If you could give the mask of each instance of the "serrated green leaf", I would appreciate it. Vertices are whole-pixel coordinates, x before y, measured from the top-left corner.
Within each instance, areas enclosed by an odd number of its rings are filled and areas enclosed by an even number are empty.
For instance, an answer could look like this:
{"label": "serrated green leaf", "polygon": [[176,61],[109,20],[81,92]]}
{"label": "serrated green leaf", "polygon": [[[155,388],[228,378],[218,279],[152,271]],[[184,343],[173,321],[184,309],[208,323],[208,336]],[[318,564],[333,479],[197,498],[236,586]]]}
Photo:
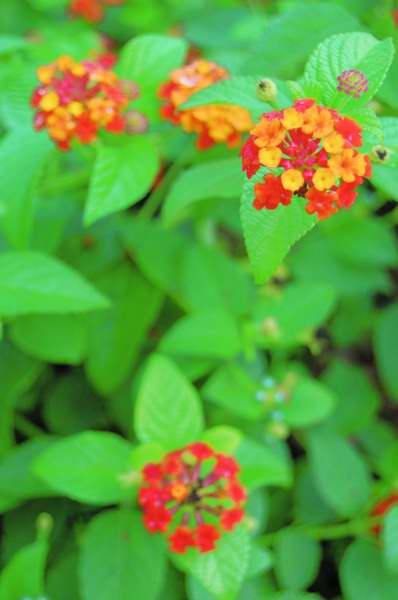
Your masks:
{"label": "serrated green leaf", "polygon": [[184,171],[174,182],[164,201],[162,212],[162,219],[167,226],[185,219],[190,214],[191,210],[198,202],[206,199],[233,198],[239,197],[244,178],[242,172],[240,159],[234,158],[194,166]]}
{"label": "serrated green leaf", "polygon": [[206,590],[217,600],[234,600],[243,582],[249,564],[250,544],[248,533],[242,526],[237,526],[232,533],[226,533],[219,539],[215,550],[202,555],[195,550],[175,559],[178,565],[199,580]]}
{"label": "serrated green leaf", "polygon": [[124,487],[122,477],[128,472],[130,465],[132,448],[128,442],[114,433],[87,431],[63,439],[51,445],[49,449],[43,452],[35,462],[32,471],[53,490],[61,494],[76,500],[93,504],[109,504],[118,502],[125,498],[129,490]]}
{"label": "serrated green leaf", "polygon": [[[326,106],[346,112],[354,111],[368,103],[375,94],[381,85],[391,64],[394,53],[394,47],[391,39],[387,39],[380,42],[369,33],[351,33],[334,35],[320,44],[311,56],[306,66],[303,84],[307,95],[315,98]],[[361,94],[360,98],[355,98],[337,90],[338,82],[338,77],[345,70],[351,69],[360,70],[368,80],[368,91]]]}
{"label": "serrated green leaf", "polygon": [[32,251],[18,252],[11,251],[0,254],[0,314],[4,316],[13,316],[29,314],[34,314],[82,312],[104,308],[109,305],[108,300],[102,295],[77,272],[57,259],[41,253]]}
{"label": "serrated green leaf", "polygon": [[174,449],[196,440],[200,435],[203,428],[203,418],[200,401],[195,389],[170,360],[163,356],[155,354],[149,359],[141,381],[135,407],[134,426],[137,437],[143,442],[158,442],[167,449]]}
{"label": "serrated green leaf", "polygon": [[122,145],[114,146],[100,146],[95,164],[84,215],[85,224],[90,225],[102,217],[121,210],[134,204],[143,198],[150,189],[159,168],[159,158],[157,148],[149,138],[144,136],[136,136],[126,140]]}
{"label": "serrated green leaf", "polygon": [[292,246],[315,225],[316,219],[306,213],[298,198],[294,197],[291,205],[287,206],[280,205],[276,210],[256,210],[252,204],[254,197],[253,187],[255,182],[260,180],[264,173],[262,169],[260,174],[247,181],[244,187],[241,205],[241,217],[245,241],[256,283],[263,283],[272,276],[276,269],[283,260]]}
{"label": "serrated green leaf", "polygon": [[128,510],[112,510],[103,512],[92,519],[88,526],[83,541],[80,562],[80,577],[82,600],[130,600],[135,597],[147,600],[157,600],[165,575],[165,562],[164,547],[160,538],[145,531],[142,522],[142,517],[139,513]]}
{"label": "serrated green leaf", "polygon": [[320,564],[321,554],[320,544],[304,532],[293,528],[284,528],[277,536],[275,546],[275,573],[280,586],[285,589],[297,591],[303,590],[310,586],[317,575]]}
{"label": "serrated green leaf", "polygon": [[367,465],[359,453],[348,441],[326,429],[321,428],[311,431],[308,437],[309,446],[308,446],[310,466],[318,491],[326,502],[341,516],[351,516],[356,514],[358,510],[364,507],[370,494],[370,473]]}

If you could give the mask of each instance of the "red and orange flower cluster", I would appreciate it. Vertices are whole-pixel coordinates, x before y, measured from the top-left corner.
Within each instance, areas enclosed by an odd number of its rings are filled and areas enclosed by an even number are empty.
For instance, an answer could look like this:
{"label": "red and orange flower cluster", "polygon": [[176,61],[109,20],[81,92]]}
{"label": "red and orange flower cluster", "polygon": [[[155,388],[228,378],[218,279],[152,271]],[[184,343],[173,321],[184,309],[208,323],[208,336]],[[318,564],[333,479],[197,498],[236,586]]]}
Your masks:
{"label": "red and orange flower cluster", "polygon": [[118,5],[124,2],[121,0],[72,0],[70,6],[70,10],[71,14],[81,17],[88,21],[93,23],[101,21],[104,17],[105,11],[106,6]]}
{"label": "red and orange flower cluster", "polygon": [[262,182],[254,185],[255,198],[253,204],[256,209],[275,209],[281,204],[290,205],[294,193],[307,199],[306,210],[309,214],[316,214],[320,220],[331,216],[341,208],[349,208],[357,197],[357,187],[363,182],[363,178],[371,176],[371,166],[368,156],[356,150],[362,145],[362,130],[352,119],[340,115],[337,111],[318,105],[311,99],[302,99],[295,102],[293,106],[280,111],[265,113],[251,131],[251,135],[241,150],[243,169],[250,178],[263,166],[276,171],[266,174]]}
{"label": "red and orange flower cluster", "polygon": [[178,109],[181,105],[189,99],[191,95],[217,82],[228,78],[229,74],[227,70],[212,62],[202,59],[198,59],[187,65],[173,71],[170,76],[170,80],[160,87],[158,95],[166,101],[161,109],[162,116],[176,125],[180,124],[185,131],[197,133],[197,147],[201,150],[207,149],[217,143],[225,143],[231,148],[239,145],[241,141],[241,134],[249,130],[252,125],[250,115],[246,109],[234,105],[220,104],[206,105],[188,109]]}
{"label": "red and orange flower cluster", "polygon": [[125,127],[125,119],[122,113],[131,99],[137,97],[138,89],[135,84],[119,80],[116,75],[109,67],[109,54],[103,58],[99,57],[95,60],[79,62],[68,56],[61,56],[53,64],[39,67],[37,74],[40,84],[33,93],[31,104],[36,110],[34,117],[34,126],[36,130],[47,129],[49,136],[61,150],[68,150],[73,138],[84,144],[90,143],[95,139],[100,128],[113,133],[121,133]]}
{"label": "red and orange flower cluster", "polygon": [[142,474],[144,483],[139,492],[139,502],[143,509],[145,528],[151,532],[167,532],[171,552],[185,553],[188,548],[195,547],[202,553],[214,550],[216,541],[220,538],[222,531],[231,531],[244,516],[243,506],[246,500],[246,494],[237,477],[239,467],[236,461],[232,458],[214,451],[206,444],[199,442],[167,454],[161,463],[145,465]]}

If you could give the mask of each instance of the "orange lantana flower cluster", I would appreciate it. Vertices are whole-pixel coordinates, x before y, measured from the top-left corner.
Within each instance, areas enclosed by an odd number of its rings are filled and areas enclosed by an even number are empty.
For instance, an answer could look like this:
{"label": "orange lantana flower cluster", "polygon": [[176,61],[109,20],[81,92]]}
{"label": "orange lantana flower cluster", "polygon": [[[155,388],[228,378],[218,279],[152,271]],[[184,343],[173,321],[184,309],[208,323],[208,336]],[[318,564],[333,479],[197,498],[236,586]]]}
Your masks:
{"label": "orange lantana flower cluster", "polygon": [[72,0],[70,6],[70,11],[73,15],[81,17],[88,21],[93,23],[101,21],[104,17],[105,11],[106,6],[118,5],[123,3],[123,0]]}
{"label": "orange lantana flower cluster", "polygon": [[307,200],[306,211],[310,214],[316,214],[320,220],[330,217],[342,207],[347,208],[355,201],[357,194],[356,188],[363,182],[363,178],[371,176],[371,166],[368,156],[356,150],[362,145],[362,129],[351,119],[340,115],[337,111],[317,105],[313,99],[296,100],[294,105],[281,111],[265,113],[251,131],[251,135],[241,150],[243,169],[251,178],[263,165],[273,172],[267,173],[261,183],[256,183],[254,187],[255,198],[253,204],[256,209],[276,209],[280,203],[287,205],[291,203],[293,194],[303,197]]}
{"label": "orange lantana flower cluster", "polygon": [[217,82],[229,77],[228,71],[219,65],[204,59],[198,59],[183,67],[173,71],[170,76],[170,80],[161,86],[159,92],[160,97],[166,101],[161,109],[162,116],[174,124],[180,124],[185,131],[197,133],[197,147],[202,150],[210,147],[217,143],[225,143],[230,147],[235,147],[239,145],[241,140],[241,133],[248,131],[252,125],[250,115],[246,109],[234,105],[222,104],[205,105],[189,109],[178,110],[180,106],[189,99],[191,95]]}
{"label": "orange lantana flower cluster", "polygon": [[125,119],[122,113],[131,99],[137,97],[138,89],[135,84],[119,80],[114,72],[110,70],[108,56],[91,61],[78,62],[68,56],[61,56],[52,64],[39,67],[37,74],[40,84],[33,93],[31,104],[36,110],[34,117],[34,126],[36,130],[47,129],[49,136],[61,150],[69,150],[72,139],[76,139],[81,143],[91,143],[96,137],[98,130],[102,128],[113,133],[119,133],[125,129]]}

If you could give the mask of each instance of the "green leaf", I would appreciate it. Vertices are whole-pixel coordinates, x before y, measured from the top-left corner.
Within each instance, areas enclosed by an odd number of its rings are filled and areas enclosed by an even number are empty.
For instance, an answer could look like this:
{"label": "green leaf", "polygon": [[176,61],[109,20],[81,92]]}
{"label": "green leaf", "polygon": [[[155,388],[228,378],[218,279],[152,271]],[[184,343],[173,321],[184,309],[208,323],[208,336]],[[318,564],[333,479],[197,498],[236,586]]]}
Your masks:
{"label": "green leaf", "polygon": [[[391,39],[387,39],[380,42],[369,33],[355,33],[339,34],[329,38],[320,44],[311,56],[306,67],[304,79],[305,91],[309,97],[315,97],[326,106],[347,112],[354,111],[368,103],[375,94],[381,85],[391,64],[394,53],[394,47]],[[338,82],[337,78],[345,70],[351,69],[360,70],[368,80],[368,91],[362,94],[360,98],[355,98],[337,90]]]}
{"label": "green leaf", "polygon": [[16,406],[22,395],[26,393],[32,386],[42,372],[43,366],[40,362],[19,351],[15,347],[5,340],[0,343],[0,395],[1,399],[0,406],[0,456],[12,446],[14,437],[14,413]]}
{"label": "green leaf", "polygon": [[289,487],[292,482],[292,474],[290,461],[273,447],[258,443],[250,439],[246,438],[241,443],[236,452],[236,457],[242,469],[240,477],[242,483],[250,489],[254,489],[265,485],[285,487]]}
{"label": "green leaf", "polygon": [[144,94],[150,91],[154,92],[159,85],[167,80],[171,71],[182,64],[188,47],[187,43],[183,38],[159,35],[142,35],[134,38],[125,45],[121,52],[118,68],[118,72],[120,77],[137,82]]}
{"label": "green leaf", "polygon": [[32,471],[52,489],[61,494],[76,500],[93,504],[109,504],[118,502],[125,498],[127,490],[123,488],[122,476],[129,470],[131,459],[132,448],[129,443],[116,434],[108,432],[93,432],[87,431],[63,439],[55,443],[36,460]]}
{"label": "green leaf", "polygon": [[261,387],[248,375],[244,369],[237,364],[232,362],[223,365],[212,374],[205,384],[202,390],[204,397],[224,409],[245,419],[256,420],[260,418],[264,412],[263,406],[256,399],[256,394]]}
{"label": "green leaf", "polygon": [[[308,334],[313,330],[322,325],[335,308],[337,298],[334,288],[330,285],[307,282],[309,283],[293,283],[286,286],[280,293],[268,299],[260,297],[255,306],[254,315],[260,331],[259,340],[266,348],[280,345],[286,346],[295,345],[308,339]],[[266,322],[271,319],[275,327],[267,334]]]}
{"label": "green leaf", "polygon": [[219,425],[206,430],[201,436],[201,440],[210,445],[215,451],[228,454],[234,454],[242,439],[242,434],[239,430],[226,425]]}
{"label": "green leaf", "polygon": [[236,322],[225,310],[214,309],[208,311],[190,315],[181,318],[172,325],[162,339],[160,346],[161,351],[175,355],[215,358],[232,358],[238,354],[241,348],[241,343]]}
{"label": "green leaf", "polygon": [[21,252],[11,252],[0,253],[0,314],[4,316],[12,316],[28,314],[38,314],[55,313],[62,314],[72,312],[83,312],[108,307],[108,301],[74,270],[57,259],[38,252],[29,251]]}
{"label": "green leaf", "polygon": [[250,53],[243,67],[246,73],[258,73],[261,67],[265,75],[270,77],[293,78],[299,74],[306,58],[316,45],[327,37],[336,33],[359,30],[360,26],[359,21],[343,8],[327,2],[319,3],[301,3],[297,6],[291,6],[281,14],[268,20],[262,32],[251,49]]}
{"label": "green leaf", "polygon": [[30,597],[35,598],[42,595],[44,591],[44,578],[45,566],[48,549],[47,532],[41,530],[36,541],[20,549],[13,557],[2,572],[0,576],[0,600],[19,600]]}
{"label": "green leaf", "polygon": [[318,382],[314,379],[305,378],[298,381],[294,388],[291,396],[286,403],[281,407],[286,423],[292,427],[305,427],[317,424],[327,418],[333,411],[335,404],[335,400],[334,396],[327,387]]}
{"label": "green leaf", "polygon": [[322,378],[324,383],[328,386],[333,393],[335,404],[335,410],[328,420],[328,425],[333,427],[340,433],[344,435],[354,434],[363,430],[370,425],[380,405],[380,399],[377,390],[371,382],[365,371],[357,366],[341,360],[332,360]]}
{"label": "green leaf", "polygon": [[122,145],[112,146],[100,146],[94,168],[93,175],[90,182],[89,192],[84,215],[84,221],[86,225],[90,225],[102,217],[131,206],[143,198],[149,191],[159,168],[159,158],[157,149],[152,140],[144,136],[135,136],[125,140]]}
{"label": "green leaf", "polygon": [[365,598],[370,600],[396,600],[398,585],[398,575],[389,574],[383,564],[381,550],[376,545],[363,541],[356,541],[348,547],[343,557],[340,567],[340,580],[345,600],[364,600]]}
{"label": "green leaf", "polygon": [[2,167],[2,192],[0,204],[0,227],[10,244],[17,249],[25,249],[29,244],[37,201],[34,194],[45,164],[52,149],[51,143],[46,136],[42,136],[31,130],[20,129],[9,134],[2,139],[0,146],[0,163]]}
{"label": "green leaf", "polygon": [[384,519],[382,531],[382,538],[384,557],[385,565],[390,572],[394,574],[398,574],[398,506],[393,506],[387,513]]}
{"label": "green leaf", "polygon": [[291,246],[313,227],[316,221],[314,217],[306,213],[298,198],[294,197],[291,205],[287,206],[280,205],[276,210],[256,210],[252,205],[254,197],[253,187],[255,182],[260,180],[260,176],[265,175],[262,169],[260,174],[247,181],[244,187],[241,208],[241,217],[245,241],[256,283],[263,283],[270,278],[288,253]]}
{"label": "green leaf", "polygon": [[12,323],[9,329],[10,337],[17,347],[28,354],[45,361],[53,363],[77,365],[82,362],[86,349],[86,330],[85,323],[79,315],[49,315],[36,315],[22,316]]}
{"label": "green leaf", "polygon": [[0,511],[8,510],[29,499],[33,498],[44,497],[53,495],[51,488],[34,474],[31,469],[33,463],[42,453],[52,445],[52,438],[43,436],[30,440],[12,448],[0,461]]}
{"label": "green leaf", "polygon": [[191,210],[199,201],[207,199],[232,198],[239,197],[244,178],[241,167],[241,161],[238,157],[193,166],[183,172],[173,183],[163,204],[162,217],[165,224],[170,225],[185,219],[191,214]]}
{"label": "green leaf", "polygon": [[29,42],[24,38],[20,36],[9,34],[2,34],[0,37],[0,55],[9,53],[14,52],[17,50],[24,49],[29,47]]}
{"label": "green leaf", "polygon": [[142,523],[142,517],[139,513],[128,510],[114,510],[101,513],[92,519],[85,533],[82,546],[80,565],[80,576],[82,600],[130,600],[134,598],[145,600],[157,600],[165,575],[165,559],[162,541],[160,537],[146,532]]}
{"label": "green leaf", "polygon": [[319,569],[321,557],[321,550],[319,542],[312,538],[306,533],[294,528],[284,528],[277,536],[275,546],[275,572],[279,585],[283,588],[296,591],[304,590],[311,585],[317,575]]}
{"label": "green leaf", "polygon": [[369,498],[371,481],[368,467],[360,455],[347,440],[323,428],[319,428],[310,432],[308,439],[308,448],[311,470],[318,490],[324,499],[340,516],[345,517],[353,516],[364,507]]}
{"label": "green leaf", "polygon": [[242,526],[237,526],[232,533],[224,533],[217,543],[216,550],[202,555],[195,550],[175,558],[177,564],[200,581],[204,588],[217,600],[234,600],[243,582],[249,564],[250,550],[250,543],[248,533]]}
{"label": "green leaf", "polygon": [[151,356],[146,366],[139,389],[135,409],[134,425],[137,437],[143,442],[157,442],[161,444],[167,449],[175,449],[198,439],[203,428],[203,418],[200,400],[194,387],[185,378],[173,362],[163,356],[155,354]]}
{"label": "green leaf", "polygon": [[380,190],[389,197],[397,201],[398,201],[398,179],[396,175],[397,170],[388,166],[380,165],[373,165],[372,170],[372,174],[371,181],[374,186]]}
{"label": "green leaf", "polygon": [[397,378],[398,364],[398,339],[397,335],[398,327],[398,305],[394,303],[381,313],[375,327],[373,341],[377,368],[382,381],[388,392],[394,400],[398,402],[398,382]]}
{"label": "green leaf", "polygon": [[249,313],[254,299],[254,286],[249,275],[240,267],[239,263],[218,251],[202,246],[195,245],[188,249],[183,260],[181,272],[181,284],[183,296],[191,311],[203,312],[212,309],[224,310],[228,309],[232,314],[240,315]]}
{"label": "green leaf", "polygon": [[162,296],[158,290],[154,288],[137,272],[127,263],[101,275],[96,281],[97,288],[113,301],[110,309],[90,315],[89,324],[88,349],[86,367],[87,376],[95,388],[102,394],[108,394],[116,390],[126,379],[134,366],[148,330],[157,316],[161,307]]}

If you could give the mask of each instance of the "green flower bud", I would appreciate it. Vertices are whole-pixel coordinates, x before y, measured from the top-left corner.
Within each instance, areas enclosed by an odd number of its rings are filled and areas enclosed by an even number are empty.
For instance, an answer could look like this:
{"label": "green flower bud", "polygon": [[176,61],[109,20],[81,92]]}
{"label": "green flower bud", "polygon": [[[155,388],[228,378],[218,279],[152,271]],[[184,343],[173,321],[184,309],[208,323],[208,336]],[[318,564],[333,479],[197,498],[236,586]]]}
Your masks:
{"label": "green flower bud", "polygon": [[259,100],[265,102],[271,102],[271,103],[275,101],[277,96],[277,87],[275,83],[269,79],[265,78],[258,81],[256,87],[256,95]]}

